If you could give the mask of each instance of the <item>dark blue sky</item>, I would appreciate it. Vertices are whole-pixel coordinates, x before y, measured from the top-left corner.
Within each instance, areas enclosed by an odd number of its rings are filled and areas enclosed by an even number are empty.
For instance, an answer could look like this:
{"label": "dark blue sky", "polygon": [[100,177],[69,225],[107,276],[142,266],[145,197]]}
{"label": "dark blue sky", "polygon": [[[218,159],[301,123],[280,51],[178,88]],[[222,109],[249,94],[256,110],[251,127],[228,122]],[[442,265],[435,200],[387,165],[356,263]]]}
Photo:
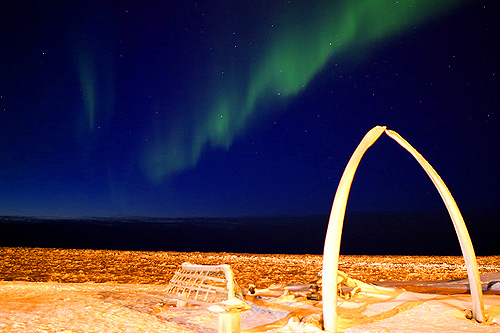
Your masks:
{"label": "dark blue sky", "polygon": [[[463,212],[498,212],[500,165],[498,156],[499,128],[499,5],[494,1],[443,1],[437,6],[415,1],[358,1],[310,1],[244,2],[232,1],[184,1],[173,4],[163,1],[84,2],[78,5],[65,1],[5,1],[0,6],[0,215],[71,216],[107,216],[130,215],[175,217],[208,216],[328,214],[338,182],[352,152],[367,131],[375,125],[385,125],[401,134],[430,162],[448,186]],[[412,157],[385,135],[366,153],[353,183],[348,210],[364,212],[441,212],[445,208],[430,180]]]}

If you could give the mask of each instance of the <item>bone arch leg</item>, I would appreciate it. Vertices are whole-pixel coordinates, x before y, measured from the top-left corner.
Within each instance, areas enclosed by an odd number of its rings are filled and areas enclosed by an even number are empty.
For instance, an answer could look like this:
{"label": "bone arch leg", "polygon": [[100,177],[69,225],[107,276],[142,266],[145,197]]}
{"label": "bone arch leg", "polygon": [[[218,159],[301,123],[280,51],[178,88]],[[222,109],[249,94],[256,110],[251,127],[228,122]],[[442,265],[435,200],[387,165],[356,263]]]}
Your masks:
{"label": "bone arch leg", "polygon": [[366,151],[384,132],[409,152],[419,163],[431,179],[441,196],[447,208],[453,222],[454,226],[466,264],[471,292],[473,317],[479,322],[484,322],[484,308],[482,290],[476,258],[469,234],[462,216],[454,199],[442,179],[427,161],[406,141],[396,132],[389,130],[384,126],[376,126],[367,133],[358,146],[351,157],[345,169],[336,192],[330,216],[325,242],[323,260],[323,315],[325,331],[335,332],[337,328],[336,278],[338,271],[338,263],[342,230],[348,196],[354,175],[362,157]]}

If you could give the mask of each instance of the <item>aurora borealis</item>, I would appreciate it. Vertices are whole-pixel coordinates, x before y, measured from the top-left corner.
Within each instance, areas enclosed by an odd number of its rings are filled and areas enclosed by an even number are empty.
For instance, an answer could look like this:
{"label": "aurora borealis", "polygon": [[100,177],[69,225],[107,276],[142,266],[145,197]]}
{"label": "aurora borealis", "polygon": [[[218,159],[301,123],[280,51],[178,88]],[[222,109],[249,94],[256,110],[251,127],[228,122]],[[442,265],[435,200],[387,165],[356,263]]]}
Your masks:
{"label": "aurora borealis", "polygon": [[[215,82],[210,81],[209,92],[203,96],[209,103],[204,103],[204,108],[195,112],[193,122],[177,121],[174,130],[168,130],[147,148],[144,157],[146,174],[155,182],[160,182],[173,172],[178,172],[196,165],[204,149],[222,147],[228,149],[236,135],[242,135],[253,117],[260,117],[266,105],[278,106],[304,89],[319,71],[328,64],[332,57],[351,56],[350,54],[361,54],[359,61],[369,55],[367,44],[378,44],[396,34],[403,34],[409,29],[424,23],[433,15],[440,15],[456,6],[460,1],[427,2],[417,1],[353,1],[325,2],[312,5],[282,3],[278,11],[279,19],[267,29],[274,32],[266,31],[250,39],[262,40],[263,48],[254,49],[252,40],[243,46],[244,52],[234,52],[231,45],[217,56],[216,62],[222,64],[217,66]],[[257,8],[247,8],[253,12]],[[183,113],[179,118],[186,118]]]}
{"label": "aurora borealis", "polygon": [[[45,2],[6,2],[1,5],[2,25],[0,73],[0,215],[73,216],[212,216],[328,214],[339,178],[354,148],[366,132],[375,125],[385,125],[401,134],[435,167],[465,211],[498,212],[494,198],[498,196],[498,148],[498,51],[496,47],[498,5],[493,1],[442,0],[438,1],[337,0],[333,1],[235,1],[137,2],[120,0],[111,4],[94,1],[78,4],[56,0]],[[435,190],[412,160],[390,142],[381,140],[363,162],[353,185],[351,209],[358,211],[438,211],[444,209]]]}

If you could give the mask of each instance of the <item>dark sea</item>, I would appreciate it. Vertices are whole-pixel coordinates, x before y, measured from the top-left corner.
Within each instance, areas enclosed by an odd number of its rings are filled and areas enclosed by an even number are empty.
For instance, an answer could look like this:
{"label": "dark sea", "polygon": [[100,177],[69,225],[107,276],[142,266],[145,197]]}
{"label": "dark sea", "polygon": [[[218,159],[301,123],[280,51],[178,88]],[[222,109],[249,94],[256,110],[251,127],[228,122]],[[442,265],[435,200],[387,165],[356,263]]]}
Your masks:
{"label": "dark sea", "polygon": [[[0,247],[25,247],[153,251],[261,253],[270,254],[322,254],[329,216],[325,215],[277,217],[199,218],[153,218],[133,217],[111,218],[81,218],[77,219],[0,216]],[[352,255],[461,255],[459,243],[450,217],[446,214],[369,214],[353,213],[346,216],[342,235],[341,254]],[[485,214],[463,214],[471,237],[476,254],[483,256],[500,254],[500,244],[498,236],[499,215]]]}

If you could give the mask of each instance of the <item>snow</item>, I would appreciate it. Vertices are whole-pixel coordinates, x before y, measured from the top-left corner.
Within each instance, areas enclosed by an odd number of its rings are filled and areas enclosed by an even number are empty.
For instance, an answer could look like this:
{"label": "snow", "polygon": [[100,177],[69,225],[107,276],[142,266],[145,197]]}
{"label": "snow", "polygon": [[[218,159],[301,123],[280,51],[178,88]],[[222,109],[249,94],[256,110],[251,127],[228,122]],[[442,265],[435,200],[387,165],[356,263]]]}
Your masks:
{"label": "snow", "polygon": [[0,331],[5,332],[132,332],[191,332],[181,326],[161,319],[154,314],[154,309],[157,303],[161,301],[162,288],[151,285],[120,285],[84,283],[78,284],[46,283],[14,282],[1,282],[0,287]]}
{"label": "snow", "polygon": [[[164,297],[166,285],[139,284],[30,282],[12,282],[2,281],[0,285],[0,332],[48,332],[53,333],[134,332],[217,332],[218,315],[203,307],[194,307],[177,308]],[[472,307],[469,294],[446,295],[429,293],[423,294],[392,287],[380,287],[368,285],[353,300],[339,300],[339,328],[348,332],[500,332],[500,294],[485,294],[484,301],[488,322],[482,324],[465,319],[465,310]],[[321,302],[308,300],[301,296],[304,286],[287,286],[259,289],[248,301],[252,309],[241,313],[242,329],[254,332],[322,332],[316,323],[322,314]],[[497,274],[482,280],[485,285],[498,279]],[[451,281],[450,286],[467,282]],[[440,289],[445,282],[435,282]],[[426,286],[433,287],[429,281]]]}

